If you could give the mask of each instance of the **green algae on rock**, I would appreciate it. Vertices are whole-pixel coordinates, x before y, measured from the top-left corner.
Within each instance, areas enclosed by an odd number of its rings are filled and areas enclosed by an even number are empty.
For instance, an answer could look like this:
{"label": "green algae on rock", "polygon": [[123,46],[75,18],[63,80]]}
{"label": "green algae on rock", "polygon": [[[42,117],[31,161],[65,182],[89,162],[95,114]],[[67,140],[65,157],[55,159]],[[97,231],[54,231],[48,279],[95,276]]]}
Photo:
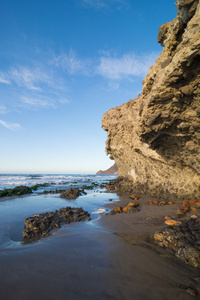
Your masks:
{"label": "green algae on rock", "polygon": [[20,185],[22,186],[16,186],[15,188],[11,189],[5,189],[0,191],[0,197],[1,197],[18,196],[27,194],[31,194],[32,192],[32,188],[26,186]]}

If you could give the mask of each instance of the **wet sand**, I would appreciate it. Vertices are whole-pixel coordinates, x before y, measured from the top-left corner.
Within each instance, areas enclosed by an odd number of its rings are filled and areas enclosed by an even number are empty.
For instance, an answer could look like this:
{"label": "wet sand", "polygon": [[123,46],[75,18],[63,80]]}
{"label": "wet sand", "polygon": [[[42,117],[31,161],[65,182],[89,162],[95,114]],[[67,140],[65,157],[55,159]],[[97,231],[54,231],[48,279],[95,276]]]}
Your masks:
{"label": "wet sand", "polygon": [[[6,249],[0,251],[0,299],[4,300],[21,299],[31,300],[39,299],[43,300],[50,299],[76,299],[117,299],[121,300],[138,299],[159,299],[178,299],[182,300],[195,298],[186,292],[187,287],[193,287],[200,291],[200,271],[179,261],[168,251],[158,247],[151,243],[152,234],[164,226],[163,216],[175,214],[177,205],[167,206],[152,206],[148,205],[149,198],[145,198],[136,202],[141,202],[141,212],[132,214],[125,213],[115,215],[103,216],[98,220],[67,225],[53,233],[53,235],[38,242],[18,249]],[[124,194],[120,199],[120,204],[110,202],[106,207],[113,208],[119,205],[124,206],[130,201]],[[199,294],[196,298],[200,299]]]}

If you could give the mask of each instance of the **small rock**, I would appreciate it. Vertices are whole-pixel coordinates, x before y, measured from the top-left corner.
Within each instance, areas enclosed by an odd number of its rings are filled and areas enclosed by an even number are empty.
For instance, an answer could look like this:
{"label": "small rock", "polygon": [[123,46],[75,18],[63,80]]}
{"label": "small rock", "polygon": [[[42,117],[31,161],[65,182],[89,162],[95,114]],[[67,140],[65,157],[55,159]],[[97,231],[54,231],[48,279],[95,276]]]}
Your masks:
{"label": "small rock", "polygon": [[191,296],[195,296],[196,298],[197,294],[198,293],[194,290],[196,289],[191,288],[187,288],[189,289],[186,289],[186,293],[190,294]]}
{"label": "small rock", "polygon": [[168,205],[174,205],[175,203],[176,202],[170,201],[168,201]]}
{"label": "small rock", "polygon": [[190,211],[190,208],[186,207],[180,207],[176,209],[182,212],[186,213]]}
{"label": "small rock", "polygon": [[162,201],[158,204],[162,205],[166,205],[169,204],[165,201]]}
{"label": "small rock", "polygon": [[127,206],[123,208],[123,212],[128,212],[129,206]]}
{"label": "small rock", "polygon": [[140,204],[139,203],[129,202],[128,206],[130,207],[131,206],[138,207]]}
{"label": "small rock", "polygon": [[123,212],[123,208],[120,206],[116,208],[115,208],[114,212],[118,213],[122,213]]}
{"label": "small rock", "polygon": [[136,208],[137,207],[141,204],[138,203],[130,202],[127,206],[123,208],[123,212],[128,212],[130,207]]}
{"label": "small rock", "polygon": [[165,221],[165,224],[168,225],[172,226],[175,225],[176,226],[177,225],[181,225],[182,223],[182,222],[174,220],[169,220],[169,219]]}
{"label": "small rock", "polygon": [[191,208],[190,207],[190,203],[188,201],[184,201],[183,203],[183,207]]}
{"label": "small rock", "polygon": [[195,205],[197,202],[197,200],[191,200],[189,201],[190,205]]}
{"label": "small rock", "polygon": [[194,207],[189,208],[193,211],[198,211],[199,209],[195,207]]}
{"label": "small rock", "polygon": [[150,205],[158,205],[159,203],[159,201],[151,200],[150,200]]}
{"label": "small rock", "polygon": [[139,200],[139,197],[135,195],[132,195],[130,198],[134,200]]}
{"label": "small rock", "polygon": [[171,217],[167,216],[165,216],[164,219],[167,220],[171,220]]}
{"label": "small rock", "polygon": [[128,213],[135,213],[139,212],[138,208],[133,206],[129,206],[128,211]]}
{"label": "small rock", "polygon": [[198,207],[200,207],[200,201],[199,201],[194,204]]}
{"label": "small rock", "polygon": [[196,215],[191,215],[192,220],[193,219],[197,219],[199,217]]}

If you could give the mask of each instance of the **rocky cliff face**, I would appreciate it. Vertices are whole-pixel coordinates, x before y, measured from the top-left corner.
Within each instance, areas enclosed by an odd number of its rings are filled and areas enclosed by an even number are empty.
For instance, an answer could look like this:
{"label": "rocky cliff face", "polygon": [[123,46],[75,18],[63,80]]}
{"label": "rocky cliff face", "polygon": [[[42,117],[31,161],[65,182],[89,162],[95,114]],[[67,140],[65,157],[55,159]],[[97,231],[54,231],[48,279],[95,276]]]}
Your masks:
{"label": "rocky cliff face", "polygon": [[143,82],[142,94],[122,105],[111,109],[103,116],[102,126],[108,133],[106,145],[106,151],[117,164],[119,175],[126,183],[122,183],[122,187],[131,189],[140,193],[146,193],[157,196],[175,198],[179,197],[183,198],[200,197],[200,0],[178,0],[176,4],[178,12],[176,19],[163,25],[159,28],[158,41],[164,47],[161,54],[149,71]]}

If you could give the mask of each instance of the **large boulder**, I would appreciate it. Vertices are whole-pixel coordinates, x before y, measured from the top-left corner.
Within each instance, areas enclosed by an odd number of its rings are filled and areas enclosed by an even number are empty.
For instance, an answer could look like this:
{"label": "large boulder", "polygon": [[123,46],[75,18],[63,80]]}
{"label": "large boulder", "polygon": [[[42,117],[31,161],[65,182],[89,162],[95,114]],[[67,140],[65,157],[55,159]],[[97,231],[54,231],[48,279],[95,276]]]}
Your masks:
{"label": "large boulder", "polygon": [[106,152],[117,163],[119,178],[123,178],[120,189],[131,190],[141,193],[145,193],[166,198],[180,198],[200,197],[200,5],[199,0],[181,0],[176,2],[178,14],[174,20],[160,27],[158,41],[164,46],[163,51],[149,71],[143,82],[142,94],[122,105],[111,109],[103,115],[102,126],[108,133],[106,145]]}

